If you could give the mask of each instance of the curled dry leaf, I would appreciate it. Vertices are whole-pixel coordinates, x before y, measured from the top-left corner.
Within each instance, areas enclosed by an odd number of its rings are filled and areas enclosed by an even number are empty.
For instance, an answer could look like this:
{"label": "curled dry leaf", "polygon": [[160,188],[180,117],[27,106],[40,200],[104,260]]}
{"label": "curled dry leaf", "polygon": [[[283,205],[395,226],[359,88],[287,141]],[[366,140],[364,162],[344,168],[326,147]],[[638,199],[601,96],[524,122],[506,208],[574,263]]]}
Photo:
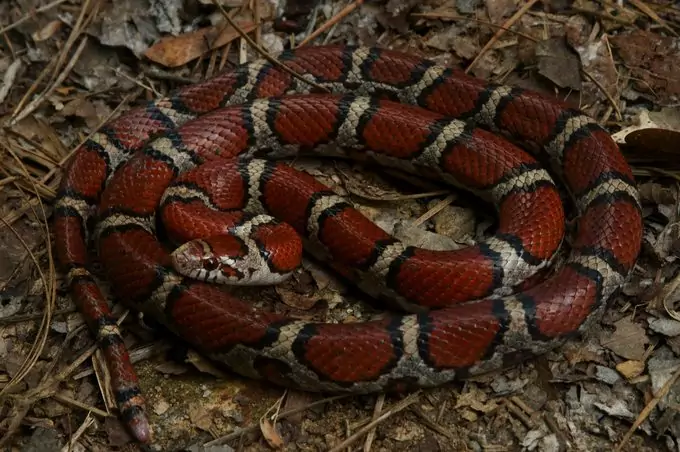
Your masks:
{"label": "curled dry leaf", "polygon": [[664,299],[664,308],[668,314],[669,316],[678,321],[680,321],[680,312],[675,309],[674,310],[673,304],[675,303],[672,303],[670,297],[668,297]]}
{"label": "curled dry leaf", "polygon": [[296,309],[305,310],[312,309],[321,298],[317,296],[308,296],[286,288],[281,286],[276,286],[275,289],[281,300],[285,304]]}
{"label": "curled dry leaf", "polygon": [[275,423],[271,422],[267,417],[262,417],[260,420],[260,429],[263,436],[267,442],[270,447],[276,449],[280,449],[284,447],[285,443],[283,439],[279,433]]}
{"label": "curled dry leaf", "polygon": [[658,112],[654,112],[644,109],[640,110],[630,125],[611,135],[613,140],[617,142],[630,162],[652,166],[657,163],[661,169],[667,170],[674,162],[680,140],[680,118],[675,109],[665,108]]}
{"label": "curled dry leaf", "polygon": [[678,202],[678,187],[675,185],[667,185],[654,182],[645,182],[638,186],[642,202],[648,202],[656,204],[664,204],[673,205]]}
{"label": "curled dry leaf", "polygon": [[626,153],[635,158],[642,159],[649,164],[658,163],[661,169],[668,170],[672,168],[677,168],[677,165],[673,165],[674,157],[677,157],[680,143],[680,131],[652,127],[633,131],[625,136],[626,149]]}
{"label": "curled dry leaf", "polygon": [[192,348],[187,352],[185,362],[192,364],[196,369],[203,373],[206,373],[212,375],[217,378],[224,379],[228,377],[226,373],[219,369],[210,361],[194,350]]}
{"label": "curled dry leaf", "polygon": [[97,109],[93,103],[84,97],[80,97],[65,104],[59,112],[64,117],[74,116],[83,118],[89,128],[94,128],[101,122]]}
{"label": "curled dry leaf", "polygon": [[63,24],[62,20],[52,20],[41,29],[33,33],[32,36],[33,40],[37,42],[45,41],[51,38],[56,33],[60,30]]}
{"label": "curled dry leaf", "polygon": [[670,281],[664,288],[662,299],[663,305],[665,310],[671,318],[680,321],[680,313],[675,309],[675,305],[679,298],[680,279],[680,275],[678,275]]}
{"label": "curled dry leaf", "polygon": [[155,366],[155,370],[164,374],[171,375],[181,375],[187,373],[187,367],[181,364],[172,361],[168,361]]}

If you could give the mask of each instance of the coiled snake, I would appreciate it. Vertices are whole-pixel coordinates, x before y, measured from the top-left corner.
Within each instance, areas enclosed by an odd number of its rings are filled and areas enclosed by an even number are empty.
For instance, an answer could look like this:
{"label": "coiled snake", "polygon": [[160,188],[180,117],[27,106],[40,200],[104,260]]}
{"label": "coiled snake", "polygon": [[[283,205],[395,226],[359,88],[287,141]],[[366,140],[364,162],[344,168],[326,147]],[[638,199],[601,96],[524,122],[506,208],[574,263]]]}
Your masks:
{"label": "coiled snake", "polygon": [[[63,178],[54,213],[58,261],[68,275],[72,295],[105,354],[122,417],[139,441],[151,441],[138,382],[107,302],[88,269],[88,224],[96,218],[95,237],[99,256],[117,299],[160,320],[192,345],[241,374],[307,390],[364,392],[439,385],[458,377],[495,369],[524,357],[544,352],[591,324],[632,269],[640,251],[642,228],[641,206],[631,170],[607,132],[582,113],[534,92],[483,82],[454,69],[442,67],[420,57],[377,48],[328,46],[300,48],[277,55],[283,64],[334,94],[307,94],[313,87],[265,60],[254,61],[130,111],[101,128],[75,154]],[[497,206],[500,226],[492,237],[464,250],[439,252],[415,248],[399,242],[358,213],[351,204],[311,178],[272,159],[301,152],[345,154],[465,187]],[[261,277],[278,281],[298,266],[302,241],[318,256],[370,294],[433,309],[415,313],[389,313],[379,319],[361,323],[315,324],[256,309],[218,285],[198,279]],[[547,265],[559,246],[565,229],[562,202],[550,176],[534,158],[499,135],[534,145],[571,194],[578,212],[577,232],[565,263],[544,281],[513,294],[508,291]],[[239,237],[193,241],[173,254],[167,244],[160,241],[156,215],[160,204],[167,235],[179,243],[238,229]],[[189,259],[209,250],[229,249],[235,254],[226,260],[199,257],[194,279],[176,273]]]}

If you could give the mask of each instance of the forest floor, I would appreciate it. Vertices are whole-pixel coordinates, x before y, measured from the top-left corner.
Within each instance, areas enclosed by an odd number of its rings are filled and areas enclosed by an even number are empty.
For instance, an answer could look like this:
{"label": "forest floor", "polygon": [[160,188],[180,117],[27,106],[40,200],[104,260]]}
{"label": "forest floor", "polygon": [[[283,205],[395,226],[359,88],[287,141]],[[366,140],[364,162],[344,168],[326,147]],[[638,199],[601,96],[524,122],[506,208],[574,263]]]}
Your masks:
{"label": "forest floor", "polygon": [[[411,52],[486,80],[536,90],[580,108],[610,131],[635,171],[644,205],[645,228],[642,253],[630,280],[613,300],[596,330],[549,353],[506,370],[437,388],[402,394],[331,397],[283,389],[223,373],[173,337],[147,327],[136,314],[116,305],[115,313],[126,314],[122,327],[146,396],[158,450],[420,451],[565,451],[569,450],[680,451],[680,275],[680,159],[680,102],[680,8],[671,1],[636,1],[396,0],[365,2],[290,0],[286,3],[222,0],[236,27],[229,24],[211,0],[8,0],[0,3],[0,306],[0,443],[8,450],[137,450],[118,420],[102,358],[67,292],[64,277],[53,261],[52,205],[65,164],[79,144],[108,120],[139,104],[261,56],[242,34],[271,54],[292,46],[338,43],[376,46]],[[495,219],[464,192],[424,182],[405,188],[390,175],[344,161],[298,159],[293,164],[350,198],[356,207],[390,233],[434,247],[469,245],[488,235]],[[291,281],[279,287],[258,289],[258,298],[271,304],[275,311],[303,319],[332,322],[357,321],[381,312],[321,265],[308,259]]]}

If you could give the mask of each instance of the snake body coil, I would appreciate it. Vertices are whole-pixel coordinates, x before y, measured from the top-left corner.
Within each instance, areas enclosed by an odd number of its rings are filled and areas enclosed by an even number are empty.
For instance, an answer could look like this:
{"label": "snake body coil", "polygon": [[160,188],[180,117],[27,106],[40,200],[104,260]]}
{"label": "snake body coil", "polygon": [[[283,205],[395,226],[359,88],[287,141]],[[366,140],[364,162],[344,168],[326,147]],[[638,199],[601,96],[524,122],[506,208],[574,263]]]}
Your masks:
{"label": "snake body coil", "polygon": [[[412,55],[382,49],[327,46],[302,48],[277,55],[282,64],[335,94],[287,95],[308,92],[311,86],[264,60],[252,62],[134,110],[107,124],[78,150],[66,171],[56,204],[57,258],[68,274],[73,297],[104,351],[123,418],[139,441],[151,440],[137,379],[105,299],[87,268],[88,222],[96,217],[95,240],[115,296],[131,307],[154,316],[192,344],[243,375],[308,390],[363,392],[442,384],[456,377],[495,369],[529,355],[545,352],[594,321],[634,266],[641,246],[642,222],[640,203],[631,170],[607,132],[583,114],[536,93],[484,82]],[[295,246],[275,252],[280,229],[262,219],[267,213],[289,224],[324,259],[371,294],[436,309],[416,314],[389,314],[373,322],[317,325],[258,310],[215,285],[180,276],[174,269],[172,256],[156,235],[156,213],[162,202],[162,220],[177,226],[180,242],[217,232],[191,217],[231,215],[232,225],[254,232],[250,249],[267,250],[269,273],[291,271],[300,255]],[[407,246],[386,234],[318,182],[269,159],[307,151],[323,154],[331,142],[342,152],[467,187],[497,206],[500,220],[496,234],[473,248],[437,253]],[[561,200],[549,174],[530,156],[493,132],[536,146],[572,195],[579,214],[577,232],[564,265],[544,281],[516,294],[506,292],[546,265],[559,246],[565,228]],[[255,150],[260,150],[266,159],[254,159]]]}

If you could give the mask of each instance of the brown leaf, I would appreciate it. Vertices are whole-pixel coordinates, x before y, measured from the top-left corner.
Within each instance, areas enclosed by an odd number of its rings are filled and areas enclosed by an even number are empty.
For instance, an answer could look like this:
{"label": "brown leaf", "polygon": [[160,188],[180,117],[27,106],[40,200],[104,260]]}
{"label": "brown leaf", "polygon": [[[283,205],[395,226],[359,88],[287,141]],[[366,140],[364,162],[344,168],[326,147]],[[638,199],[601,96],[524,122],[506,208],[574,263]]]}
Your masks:
{"label": "brown leaf", "polygon": [[631,79],[634,83],[635,89],[665,103],[672,103],[674,96],[680,95],[680,78],[676,69],[680,64],[679,39],[674,37],[665,37],[656,33],[635,28],[635,31],[611,37],[610,41],[624,62],[625,66],[631,70]]}
{"label": "brown leaf", "polygon": [[172,361],[168,361],[155,366],[155,370],[165,374],[174,375],[181,375],[187,372],[187,367],[181,364]]}
{"label": "brown leaf", "polygon": [[[163,38],[146,50],[144,55],[151,60],[167,67],[178,67],[202,56],[212,50],[224,46],[240,36],[238,32],[230,26],[212,26],[178,36],[169,36]],[[242,21],[237,23],[241,29],[247,33],[255,29],[257,25],[250,21]]]}
{"label": "brown leaf", "polygon": [[214,376],[218,378],[226,378],[227,376],[224,372],[217,368],[211,361],[207,359],[203,356],[192,349],[190,349],[187,353],[185,361],[186,362],[191,364],[202,373],[206,373]]}
{"label": "brown leaf", "polygon": [[615,323],[616,329],[614,333],[609,338],[603,337],[601,340],[602,345],[622,357],[632,360],[642,360],[645,353],[645,346],[649,341],[644,328],[640,325],[633,322],[629,317],[625,317]]}
{"label": "brown leaf", "polygon": [[645,368],[645,364],[643,361],[633,360],[629,360],[618,364],[616,367],[617,371],[627,379],[631,379],[641,375]]}
{"label": "brown leaf", "polygon": [[308,310],[314,307],[320,299],[318,296],[307,296],[285,288],[281,286],[276,286],[275,290],[283,303],[291,307],[302,310]]}
{"label": "brown leaf", "polygon": [[658,128],[647,128],[634,131],[626,135],[625,139],[628,149],[643,153],[648,156],[669,157],[673,155],[677,156],[680,145],[680,131],[670,130]]}
{"label": "brown leaf", "polygon": [[260,428],[263,436],[271,448],[278,449],[285,447],[284,439],[281,437],[275,424],[269,421],[269,419],[263,416],[260,420]]}
{"label": "brown leaf", "polygon": [[576,90],[581,90],[581,83],[579,61],[578,57],[570,50],[566,46],[563,38],[554,38],[549,40],[540,42],[536,47],[536,54],[538,62],[539,73],[557,85],[562,88],[570,88]]}
{"label": "brown leaf", "polygon": [[[318,399],[318,396],[308,392],[304,392],[293,390],[289,390],[287,396],[281,411],[288,411],[301,408],[306,406]],[[305,416],[305,411],[301,409],[301,411],[286,418],[290,422],[301,422]]]}
{"label": "brown leaf", "polygon": [[565,344],[564,351],[565,356],[572,367],[579,363],[584,362],[593,362],[603,364],[603,361],[601,357],[596,351],[584,346],[574,343],[576,344]]}
{"label": "brown leaf", "polygon": [[188,414],[191,421],[195,426],[205,431],[210,431],[213,425],[212,419],[214,414],[209,410],[205,409],[202,405],[194,405],[190,407]]}
{"label": "brown leaf", "polygon": [[88,126],[92,128],[97,126],[99,124],[100,120],[98,116],[97,111],[93,103],[84,98],[77,98],[65,104],[60,113],[63,117],[74,116],[84,118]]}
{"label": "brown leaf", "polygon": [[511,15],[516,9],[516,5],[514,0],[486,0],[485,2],[487,10],[491,23],[501,23],[502,19]]}
{"label": "brown leaf", "polygon": [[51,21],[41,29],[33,33],[32,37],[34,41],[39,42],[44,41],[49,39],[57,32],[62,28],[63,22],[58,20]]}

